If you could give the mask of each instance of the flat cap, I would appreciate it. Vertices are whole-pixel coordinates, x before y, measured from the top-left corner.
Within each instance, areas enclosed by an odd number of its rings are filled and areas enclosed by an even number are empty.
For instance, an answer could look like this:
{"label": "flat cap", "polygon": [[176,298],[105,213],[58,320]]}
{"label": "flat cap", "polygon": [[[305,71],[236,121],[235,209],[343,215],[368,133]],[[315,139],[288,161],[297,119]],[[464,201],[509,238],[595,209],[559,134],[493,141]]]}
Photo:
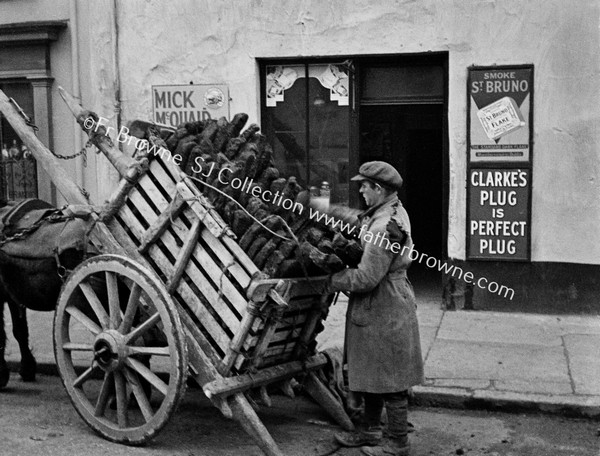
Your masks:
{"label": "flat cap", "polygon": [[367,162],[361,165],[359,169],[359,174],[351,178],[352,181],[357,181],[368,180],[399,190],[403,184],[403,180],[398,171],[391,165],[382,161],[370,161],[372,162]]}

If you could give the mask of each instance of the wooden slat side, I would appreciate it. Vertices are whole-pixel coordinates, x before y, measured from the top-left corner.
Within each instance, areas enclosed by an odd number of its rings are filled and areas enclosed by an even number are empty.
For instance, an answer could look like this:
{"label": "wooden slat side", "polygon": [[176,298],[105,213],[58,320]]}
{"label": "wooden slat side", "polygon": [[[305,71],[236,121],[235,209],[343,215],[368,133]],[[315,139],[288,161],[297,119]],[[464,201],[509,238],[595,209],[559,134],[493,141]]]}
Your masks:
{"label": "wooden slat side", "polygon": [[[225,266],[232,277],[239,285],[240,288],[245,291],[251,281],[251,277],[241,265],[239,262],[224,245],[223,239],[217,239],[209,230],[204,230],[202,233],[202,239],[214,257],[218,258],[221,263]],[[190,208],[183,212],[185,216],[189,219],[193,212]]]}
{"label": "wooden slat side", "polygon": [[258,308],[257,304],[253,302],[248,302],[248,311],[244,316],[240,326],[231,343],[226,353],[222,363],[218,367],[219,372],[223,375],[229,375],[232,367],[235,365],[238,359],[243,353],[242,349],[248,337],[248,335],[252,327],[256,325],[259,316],[257,312]]}
{"label": "wooden slat side", "polygon": [[[214,237],[207,229],[201,231],[201,235],[199,241],[214,262],[218,264],[220,269],[226,271],[226,276],[230,278],[231,282],[238,290],[244,301],[246,301],[245,294],[245,290],[250,282],[250,278],[246,272],[223,245],[221,240]],[[185,220],[181,217],[175,218],[170,226],[175,234],[181,239],[185,238],[188,228],[191,224],[190,220],[197,219],[196,215],[190,208],[186,208],[182,214]]]}
{"label": "wooden slat side", "polygon": [[[205,247],[211,246],[214,251],[213,256],[209,256],[207,249],[197,248],[194,252],[194,258],[200,268],[206,271],[240,315],[245,312],[247,301],[238,288],[245,289],[249,281],[249,277],[244,273],[240,273],[241,269],[234,259],[222,245],[208,230],[202,229],[201,234]],[[154,194],[152,202],[157,211],[168,211],[169,203],[161,192],[157,190],[152,174],[148,172],[148,178],[143,180],[144,192],[148,193],[151,187],[156,188],[150,193]],[[138,210],[144,213],[150,219],[154,208],[148,207],[148,201],[138,189],[131,191],[129,197]],[[187,238],[189,228],[178,218],[173,220],[171,227],[178,235],[180,243]],[[237,277],[240,281],[236,286],[232,284],[227,274],[223,272],[224,266],[230,266],[226,269],[231,272],[232,278]],[[184,212],[188,218],[195,213],[189,209]],[[192,223],[197,216],[193,215],[188,222]],[[219,264],[215,261],[228,261],[230,262]],[[165,231],[164,235],[168,236]]]}
{"label": "wooden slat side", "polygon": [[265,323],[265,327],[259,339],[251,353],[252,359],[250,365],[250,369],[257,368],[261,363],[266,350],[272,342],[273,337],[276,331],[281,311],[276,311],[274,315],[269,318]]}
{"label": "wooden slat side", "polygon": [[[194,252],[194,261],[188,262],[185,271],[187,276],[202,293],[211,304],[220,317],[226,322],[228,328],[234,333],[238,329],[241,316],[245,311],[247,302],[239,292],[224,275],[217,265],[211,260],[201,246],[196,245]],[[180,239],[175,239],[170,230],[166,230],[160,238],[172,255],[177,255],[180,250],[179,244],[184,242]],[[145,202],[135,189],[130,194],[130,202],[138,208],[145,208]],[[234,313],[227,302],[237,311]],[[185,234],[189,235],[189,229]]]}
{"label": "wooden slat side", "polygon": [[[245,269],[250,277],[260,271],[259,270],[248,255],[240,248],[232,233],[228,236],[227,231],[221,228],[221,231],[211,230],[212,234],[218,237],[236,259]],[[210,213],[200,201],[190,202],[190,207],[195,211],[200,218],[207,217],[207,221],[211,218],[206,216],[207,212]],[[189,188],[180,183],[179,187],[182,194],[187,198],[194,198],[193,193],[188,192]]]}
{"label": "wooden slat side", "polygon": [[[179,182],[178,188],[184,199],[198,199],[198,201],[190,205],[193,211],[202,219],[206,216],[206,222],[210,232],[216,237],[221,239],[222,243],[236,259],[245,270],[250,278],[260,271],[246,253],[238,245],[234,235],[216,211],[196,186],[193,180],[183,173],[178,166],[169,161],[165,162],[159,158],[156,163],[151,164],[150,170],[157,178],[160,182],[170,180]],[[226,234],[221,235],[223,232],[232,234],[233,236]]]}
{"label": "wooden slat side", "polygon": [[[255,347],[264,328],[265,324],[264,320],[260,318],[255,319],[245,340],[242,350],[243,353],[248,353]],[[240,355],[240,357],[238,357],[234,366],[235,369],[239,370],[244,363],[248,359]]]}
{"label": "wooden slat side", "polygon": [[[319,308],[319,301],[314,298],[305,298],[303,299],[295,299],[290,301],[290,306],[282,316],[278,325],[264,353],[261,366],[266,365],[276,359],[280,362],[285,362],[296,359],[315,338],[310,336],[314,331],[318,322],[315,308]],[[254,350],[254,344],[263,337],[263,327],[258,327],[254,333],[252,331],[253,339],[249,339],[249,343],[244,346],[245,350],[252,354]],[[241,365],[241,363],[235,367],[242,370],[247,368],[248,364]]]}
{"label": "wooden slat side", "polygon": [[270,342],[270,347],[280,345],[285,343],[293,345],[298,338],[301,332],[302,326],[291,326],[284,328],[278,328],[278,329],[273,336]]}
{"label": "wooden slat side", "polygon": [[[228,228],[214,210],[209,204],[202,204],[202,198],[198,199],[195,194],[191,191],[186,183],[182,182],[182,179],[185,179],[185,175],[181,173],[173,177],[172,173],[167,172],[163,166],[168,164],[159,159],[154,161],[151,166],[151,172],[161,184],[166,183],[175,185],[182,196],[195,211],[200,219],[204,222],[207,227],[216,237],[220,237],[223,232],[228,231]],[[171,166],[177,166],[173,164]]]}
{"label": "wooden slat side", "polygon": [[176,290],[179,284],[197,245],[200,234],[200,230],[203,229],[200,219],[196,219],[189,231],[188,236],[185,240],[183,247],[179,251],[174,267],[174,271],[167,284],[167,290],[170,292]]}
{"label": "wooden slat side", "polygon": [[[168,180],[166,176],[161,178],[161,176],[156,175],[156,171],[162,170],[158,164],[152,164],[148,172],[146,173],[147,179],[140,180],[140,183],[136,188],[142,187],[153,203],[160,201],[168,204],[170,202],[177,191],[176,183],[170,180]],[[157,203],[157,207],[161,213],[166,208],[160,208]]]}
{"label": "wooden slat side", "polygon": [[197,209],[203,214],[207,211],[210,216],[210,230],[218,237],[220,232],[224,231],[233,234],[230,229],[207,199],[197,187],[192,179],[181,170],[176,164],[169,160],[163,160],[160,157],[157,163],[161,165],[166,175],[175,182],[183,184],[185,188],[181,190],[189,197],[197,197],[200,204]]}
{"label": "wooden slat side", "polygon": [[207,339],[218,355],[218,359],[222,359],[231,341],[231,336],[225,333],[215,321],[213,315],[208,311],[206,306],[194,291],[190,288],[186,282],[181,282],[175,293],[181,296],[182,305],[185,304],[195,316],[198,321],[198,325],[202,327],[209,337]]}
{"label": "wooden slat side", "polygon": [[[200,299],[185,281],[181,281],[176,291],[183,297],[186,304],[197,317],[203,326],[208,332],[213,340],[217,343],[220,351],[225,352],[231,339],[230,335],[226,333],[219,322],[207,309],[211,298],[216,301],[217,294],[215,290],[206,285],[206,281],[198,280],[203,283],[200,291],[204,299]],[[169,276],[172,274],[174,268],[172,262],[168,260],[166,256],[157,244],[153,244],[148,250],[147,254],[154,262],[163,274]],[[126,204],[119,213],[119,216],[135,236],[141,237],[143,232],[141,226]],[[197,271],[197,277],[202,277],[201,271]],[[174,250],[176,246],[171,246]]]}
{"label": "wooden slat side", "polygon": [[244,267],[248,272],[251,277],[260,272],[260,271],[253,262],[251,258],[247,254],[238,244],[235,240],[225,235],[222,239],[223,243],[230,251],[233,255]]}
{"label": "wooden slat side", "polygon": [[313,311],[308,314],[307,318],[302,330],[297,344],[294,350],[294,356],[301,356],[305,355],[304,351],[309,344],[315,339],[315,330],[318,323],[322,320],[323,312],[319,305],[315,305]]}
{"label": "wooden slat side", "polygon": [[[268,347],[265,352],[263,359],[263,365],[265,357],[270,357],[278,355],[283,355],[286,360],[292,359],[292,354],[297,343],[301,335],[308,316],[307,311],[293,316],[283,317],[275,329],[274,335],[270,336]],[[252,336],[248,337],[246,344],[244,344],[244,351],[247,353],[254,353],[255,348],[263,336],[265,326],[261,324],[257,324],[252,331]],[[236,361],[235,368],[239,370],[242,369],[245,359],[241,358]]]}
{"label": "wooden slat side", "polygon": [[[222,329],[218,322],[214,321],[211,314],[206,311],[207,304],[202,301],[203,297],[190,289],[191,288],[183,281],[172,296],[181,306],[187,309],[201,321],[198,325],[201,332],[205,335],[203,340],[198,341],[208,354],[208,347],[210,347],[210,352],[216,359],[220,359],[223,354],[222,347],[226,346],[229,337]],[[172,270],[167,266],[171,264],[162,253],[156,244],[152,246],[150,254],[146,256],[146,260],[150,263],[154,270],[168,274]]]}
{"label": "wooden slat side", "polygon": [[137,249],[143,253],[148,248],[150,244],[154,243],[170,225],[172,220],[176,218],[183,209],[185,204],[183,200],[179,197],[179,193],[175,193],[176,197],[172,200],[166,210],[162,212],[154,224],[145,232],[139,248]]}

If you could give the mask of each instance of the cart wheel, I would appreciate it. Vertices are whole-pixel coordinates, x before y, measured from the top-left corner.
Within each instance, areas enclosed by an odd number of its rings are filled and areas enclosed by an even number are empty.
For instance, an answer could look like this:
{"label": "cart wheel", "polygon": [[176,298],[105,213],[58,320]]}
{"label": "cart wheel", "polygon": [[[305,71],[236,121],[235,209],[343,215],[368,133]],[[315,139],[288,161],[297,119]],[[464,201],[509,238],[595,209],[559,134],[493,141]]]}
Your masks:
{"label": "cart wheel", "polygon": [[156,275],[129,258],[117,255],[100,255],[84,262],[74,270],[64,285],[58,303],[54,321],[54,350],[60,376],[74,407],[88,425],[108,440],[128,444],[141,444],[153,437],[166,423],[184,394],[188,368],[184,331],[175,304]]}

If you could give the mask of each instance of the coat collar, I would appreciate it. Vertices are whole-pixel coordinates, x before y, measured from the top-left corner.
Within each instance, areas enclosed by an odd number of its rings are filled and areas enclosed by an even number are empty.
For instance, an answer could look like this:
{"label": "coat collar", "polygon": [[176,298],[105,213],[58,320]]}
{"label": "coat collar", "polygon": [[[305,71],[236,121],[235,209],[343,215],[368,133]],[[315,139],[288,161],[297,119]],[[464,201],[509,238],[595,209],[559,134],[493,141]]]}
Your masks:
{"label": "coat collar", "polygon": [[393,206],[396,203],[400,203],[398,197],[397,192],[387,196],[382,203],[372,207],[367,210],[360,215],[360,219],[369,218],[367,217],[372,217],[378,212],[382,209]]}

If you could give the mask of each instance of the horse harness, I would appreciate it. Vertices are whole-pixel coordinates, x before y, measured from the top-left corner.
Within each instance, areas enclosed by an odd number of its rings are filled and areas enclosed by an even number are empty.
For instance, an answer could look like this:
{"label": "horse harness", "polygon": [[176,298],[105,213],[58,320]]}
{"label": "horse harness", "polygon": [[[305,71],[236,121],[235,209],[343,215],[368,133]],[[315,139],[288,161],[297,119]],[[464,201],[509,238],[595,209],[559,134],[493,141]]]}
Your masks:
{"label": "horse harness", "polygon": [[[0,250],[9,255],[33,259],[48,258],[51,254],[54,258],[56,263],[58,276],[64,281],[70,271],[61,264],[60,255],[65,250],[82,246],[81,250],[85,251],[85,230],[77,229],[68,229],[71,234],[80,235],[81,239],[71,238],[65,246],[63,240],[71,236],[63,236],[63,232],[67,229],[68,224],[77,218],[72,215],[66,215],[62,210],[58,209],[42,200],[31,198],[0,209]],[[48,236],[44,236],[39,230],[45,226],[52,227]],[[33,242],[19,242],[28,239]],[[80,218],[77,222],[82,222]]]}

